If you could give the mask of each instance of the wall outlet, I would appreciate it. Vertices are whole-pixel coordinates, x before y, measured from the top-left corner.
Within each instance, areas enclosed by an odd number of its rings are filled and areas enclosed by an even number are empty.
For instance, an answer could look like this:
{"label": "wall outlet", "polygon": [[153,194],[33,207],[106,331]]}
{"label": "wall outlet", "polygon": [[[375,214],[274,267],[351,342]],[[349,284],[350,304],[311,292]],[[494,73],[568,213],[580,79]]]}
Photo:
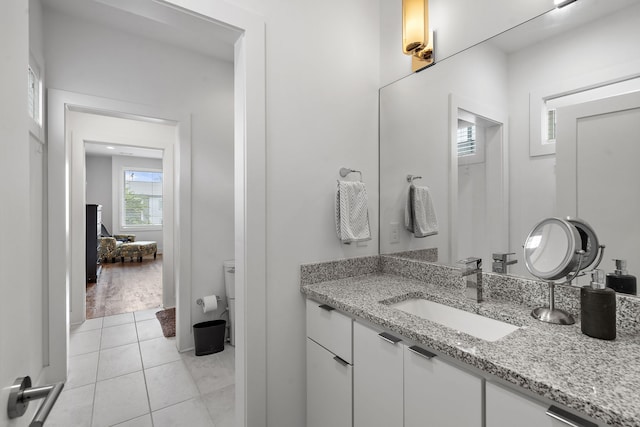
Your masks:
{"label": "wall outlet", "polygon": [[400,236],[399,238],[400,232],[400,224],[396,222],[392,222],[391,224],[390,222],[390,234],[389,239],[390,243],[395,244],[399,243],[400,241]]}

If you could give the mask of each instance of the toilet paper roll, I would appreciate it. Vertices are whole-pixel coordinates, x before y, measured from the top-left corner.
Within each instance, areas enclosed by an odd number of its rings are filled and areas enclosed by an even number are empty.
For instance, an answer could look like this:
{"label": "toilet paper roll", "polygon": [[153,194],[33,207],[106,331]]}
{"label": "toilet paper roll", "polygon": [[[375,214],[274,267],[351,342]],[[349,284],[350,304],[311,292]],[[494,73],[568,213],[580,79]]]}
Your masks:
{"label": "toilet paper roll", "polygon": [[210,296],[205,296],[202,298],[203,302],[202,306],[203,310],[203,313],[205,313],[216,310],[218,305],[216,295],[208,295]]}

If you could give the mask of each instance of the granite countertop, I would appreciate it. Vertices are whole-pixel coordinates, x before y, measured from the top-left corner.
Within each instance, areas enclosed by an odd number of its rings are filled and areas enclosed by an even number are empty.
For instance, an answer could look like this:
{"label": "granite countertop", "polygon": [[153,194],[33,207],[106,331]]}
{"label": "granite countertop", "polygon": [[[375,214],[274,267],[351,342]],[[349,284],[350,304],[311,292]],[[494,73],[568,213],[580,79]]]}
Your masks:
{"label": "granite countertop", "polygon": [[[618,330],[617,340],[607,341],[591,338],[581,333],[579,322],[571,326],[552,325],[538,321],[530,316],[531,309],[521,305],[506,302],[489,300],[479,303],[459,298],[447,288],[392,274],[376,273],[303,285],[300,290],[308,297],[394,332],[436,351],[592,417],[602,422],[616,426],[640,426],[640,334]],[[517,325],[520,329],[494,342],[484,341],[390,307],[389,304],[414,297],[421,297]]]}

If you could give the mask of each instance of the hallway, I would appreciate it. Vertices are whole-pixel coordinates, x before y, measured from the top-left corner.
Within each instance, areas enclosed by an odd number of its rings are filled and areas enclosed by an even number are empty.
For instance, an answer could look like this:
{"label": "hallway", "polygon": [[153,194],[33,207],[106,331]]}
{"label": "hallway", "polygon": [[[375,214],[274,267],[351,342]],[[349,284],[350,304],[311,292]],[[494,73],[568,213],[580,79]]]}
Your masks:
{"label": "hallway", "polygon": [[65,387],[46,424],[50,427],[104,427],[108,426],[149,427],[189,426],[194,427],[233,427],[235,419],[235,348],[225,344],[225,351],[211,355],[195,357],[193,351],[178,353],[175,346],[175,338],[165,338],[155,316],[156,308],[142,311],[92,319],[71,330],[69,354],[69,375]]}

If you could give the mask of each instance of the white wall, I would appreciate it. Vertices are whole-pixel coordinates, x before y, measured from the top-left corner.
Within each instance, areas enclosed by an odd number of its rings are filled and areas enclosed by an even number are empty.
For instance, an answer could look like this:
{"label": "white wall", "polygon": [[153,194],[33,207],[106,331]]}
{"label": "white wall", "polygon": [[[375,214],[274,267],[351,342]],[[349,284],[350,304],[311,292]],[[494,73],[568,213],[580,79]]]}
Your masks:
{"label": "white wall", "polygon": [[[550,93],[565,91],[627,75],[631,69],[640,74],[640,52],[636,42],[640,37],[640,28],[637,24],[640,19],[640,5],[609,16],[605,17],[565,34],[559,39],[553,39],[539,43],[509,56],[510,151],[511,165],[510,181],[511,187],[510,221],[511,249],[520,248],[529,232],[537,222],[546,217],[567,214],[556,211],[556,155],[529,157],[529,92]],[[523,263],[519,262],[510,270],[515,274],[528,274]],[[599,52],[597,62],[589,58],[593,51]]]}
{"label": "white wall", "polygon": [[[481,1],[465,0],[430,0],[429,5],[430,26],[435,33],[435,48],[436,62],[532,18],[554,7],[552,0],[535,1],[525,0],[485,0]],[[401,10],[402,0],[381,0],[382,9],[381,14],[380,73],[382,87],[411,73],[411,58],[402,53],[402,17]]]}
{"label": "white wall", "polygon": [[[306,262],[377,254],[377,112],[379,20],[378,2],[368,0],[311,2],[263,0],[238,0],[231,2],[261,14],[266,21],[267,81],[267,231],[267,426],[295,427],[305,425],[305,331],[304,300],[299,291],[299,264]],[[368,190],[371,224],[374,239],[365,246],[343,245],[337,240],[333,219],[335,186],[342,166],[362,170]]]}
{"label": "white wall", "polygon": [[195,302],[195,297],[211,293],[224,294],[222,261],[233,257],[233,177],[233,64],[216,60],[197,54],[87,22],[45,9],[45,52],[48,66],[47,87],[138,103],[163,106],[174,109],[179,108],[191,114],[192,156],[192,248],[191,276],[193,324],[204,317]]}
{"label": "white wall", "polygon": [[112,157],[106,156],[98,156],[86,155],[86,204],[97,204],[102,205],[102,222],[112,234],[113,233],[112,210]]}
{"label": "white wall", "polygon": [[127,156],[96,156],[86,155],[86,204],[99,204],[103,206],[102,214],[103,222],[111,234],[135,234],[138,241],[156,241],[158,245],[158,252],[162,254],[163,243],[162,230],[136,230],[130,231],[122,229],[118,220],[119,202],[120,174],[124,167],[133,167],[162,170],[162,159],[156,159]]}

